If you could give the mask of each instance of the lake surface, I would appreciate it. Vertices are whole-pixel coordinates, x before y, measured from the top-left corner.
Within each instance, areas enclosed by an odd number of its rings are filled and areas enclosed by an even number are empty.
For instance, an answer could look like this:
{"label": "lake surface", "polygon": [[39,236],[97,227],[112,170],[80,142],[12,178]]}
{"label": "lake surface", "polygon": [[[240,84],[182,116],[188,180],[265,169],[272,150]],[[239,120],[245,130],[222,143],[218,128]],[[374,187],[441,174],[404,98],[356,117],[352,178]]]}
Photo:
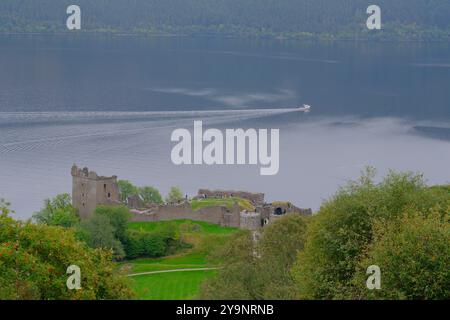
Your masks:
{"label": "lake surface", "polygon": [[[0,36],[0,198],[10,200],[18,218],[27,218],[40,208],[44,199],[63,192],[71,192],[70,166],[74,163],[91,168],[101,175],[117,175],[138,185],[153,185],[166,194],[170,186],[177,185],[187,194],[194,195],[199,188],[229,188],[264,192],[268,200],[289,200],[299,206],[316,208],[349,179],[355,179],[366,165],[373,165],[382,176],[390,169],[423,172],[431,185],[450,182],[450,44],[388,43],[312,43],[200,38],[144,38],[124,36],[82,37],[81,36]],[[259,166],[174,166],[170,159],[172,131],[177,128],[193,129],[193,120],[203,120],[206,126],[218,128],[280,128],[280,170],[277,176],[259,176]],[[291,111],[293,107],[304,103],[312,105],[312,113],[306,114]]]}

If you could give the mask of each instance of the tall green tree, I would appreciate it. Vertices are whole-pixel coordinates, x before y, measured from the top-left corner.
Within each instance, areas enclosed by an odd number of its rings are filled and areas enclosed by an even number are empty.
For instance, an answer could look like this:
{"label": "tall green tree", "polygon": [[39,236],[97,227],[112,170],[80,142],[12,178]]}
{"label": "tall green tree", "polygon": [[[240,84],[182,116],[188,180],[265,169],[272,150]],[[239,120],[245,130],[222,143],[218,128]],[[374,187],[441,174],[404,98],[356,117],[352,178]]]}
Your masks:
{"label": "tall green tree", "polygon": [[124,241],[128,223],[131,217],[129,210],[126,206],[114,206],[100,205],[94,210],[94,215],[100,215],[106,217],[109,221],[114,230],[114,234],[115,238],[122,242]]}
{"label": "tall green tree", "polygon": [[[353,281],[355,288],[352,298],[363,299],[398,299],[423,300],[429,299],[436,300],[450,300],[450,215],[443,217],[439,210],[434,209],[426,213],[418,211],[413,208],[407,208],[401,218],[395,223],[386,224],[381,222],[374,224],[374,241],[368,246],[366,257],[361,260]],[[366,283],[367,276],[366,272],[367,266],[378,265],[381,271],[381,290],[367,290]]]}
{"label": "tall green tree", "polygon": [[150,186],[147,186],[139,188],[139,194],[143,201],[147,204],[162,204],[163,200],[161,195],[159,191],[155,188]]}
{"label": "tall green tree", "polygon": [[184,197],[182,192],[179,187],[171,187],[171,188],[166,198],[166,202],[169,203],[177,203],[184,200]]}
{"label": "tall green tree", "polygon": [[126,180],[119,180],[118,183],[119,190],[120,196],[121,201],[125,201],[131,196],[140,194],[139,193],[139,188],[133,185],[130,181]]}
{"label": "tall green tree", "polygon": [[298,255],[304,248],[305,244],[308,218],[298,215],[286,215],[265,227],[257,247],[259,258],[257,262],[257,276],[259,279],[259,290],[257,298],[268,300],[291,300],[296,298],[297,294],[297,287],[291,272],[292,267],[296,261]]}
{"label": "tall green tree", "polygon": [[324,203],[318,213],[314,216],[308,229],[305,249],[299,253],[298,259],[292,270],[298,286],[299,298],[312,299],[331,299],[354,298],[355,286],[353,280],[356,276],[362,260],[366,257],[368,248],[374,243],[376,233],[375,226],[380,223],[385,226],[397,223],[407,209],[412,208],[426,216],[432,211],[437,211],[442,217],[448,215],[448,209],[450,205],[450,193],[444,189],[433,189],[427,187],[422,176],[409,173],[390,173],[379,183],[374,183],[374,170],[368,170],[358,181],[352,182],[342,188],[329,200]]}
{"label": "tall green tree", "polygon": [[265,299],[269,300],[280,299],[286,300],[295,298],[297,294],[296,284],[290,270],[295,262],[298,254],[304,247],[307,224],[307,219],[299,215],[287,215],[278,219],[264,228],[260,240],[255,242],[251,233],[247,232],[240,233],[230,242],[215,252],[212,258],[217,261],[222,261],[223,267],[219,272],[217,277],[207,281],[202,290],[201,298],[212,299]]}
{"label": "tall green tree", "polygon": [[8,216],[11,212],[10,207],[10,203],[5,200],[6,199],[1,198],[0,201],[0,215],[3,216]]}
{"label": "tall green tree", "polygon": [[[71,299],[127,299],[133,296],[127,278],[117,273],[111,258],[111,250],[91,249],[84,243],[77,240],[73,230],[59,227],[43,225],[37,225],[30,222],[15,221],[6,214],[1,214],[0,219],[0,299],[60,300]],[[81,290],[69,290],[66,285],[68,277],[67,268],[72,265],[77,265],[81,271]]]}
{"label": "tall green tree", "polygon": [[72,227],[79,223],[79,218],[78,214],[77,209],[73,207],[71,198],[69,194],[65,193],[57,196],[51,199],[46,199],[44,202],[44,207],[38,212],[33,215],[33,219],[39,224],[43,224],[55,226]]}
{"label": "tall green tree", "polygon": [[222,247],[217,249],[212,258],[214,260],[223,261],[222,267],[219,272],[218,276],[205,282],[202,287],[200,296],[202,299],[247,300],[254,299],[257,295],[257,280],[255,276],[257,258],[254,251],[254,243],[251,233],[242,231],[233,236],[233,240],[227,243]]}
{"label": "tall green tree", "polygon": [[97,248],[109,250],[113,251],[113,256],[115,260],[122,260],[125,256],[125,252],[122,244],[115,236],[115,229],[107,216],[99,214],[94,214],[87,219],[82,221],[77,235],[79,239],[83,240],[85,242],[92,248]]}

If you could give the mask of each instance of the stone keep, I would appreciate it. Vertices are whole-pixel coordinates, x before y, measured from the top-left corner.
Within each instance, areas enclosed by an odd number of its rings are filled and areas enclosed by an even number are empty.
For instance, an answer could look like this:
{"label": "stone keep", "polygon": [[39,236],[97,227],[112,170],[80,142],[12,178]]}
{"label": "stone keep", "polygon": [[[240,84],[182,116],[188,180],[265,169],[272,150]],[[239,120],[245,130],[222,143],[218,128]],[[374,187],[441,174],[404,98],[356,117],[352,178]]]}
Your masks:
{"label": "stone keep", "polygon": [[91,216],[97,206],[102,205],[119,204],[119,190],[117,182],[117,176],[106,177],[102,176],[98,176],[95,172],[91,171],[87,168],[80,169],[74,164],[71,170],[72,178],[72,198],[73,206],[78,209],[79,215],[82,218],[87,218]]}

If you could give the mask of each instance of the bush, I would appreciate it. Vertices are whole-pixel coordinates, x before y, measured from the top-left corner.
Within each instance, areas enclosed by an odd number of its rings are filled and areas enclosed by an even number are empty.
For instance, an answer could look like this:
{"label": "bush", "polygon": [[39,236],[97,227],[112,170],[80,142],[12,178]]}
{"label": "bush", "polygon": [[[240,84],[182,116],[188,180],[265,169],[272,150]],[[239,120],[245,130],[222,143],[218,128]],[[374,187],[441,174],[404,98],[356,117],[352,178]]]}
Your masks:
{"label": "bush", "polygon": [[[88,248],[85,243],[76,240],[73,230],[54,226],[38,225],[16,221],[2,213],[0,217],[0,299],[124,299],[133,297],[128,285],[127,279],[115,272],[115,267],[111,260],[111,252],[106,250]],[[78,265],[81,270],[81,290],[68,290],[66,283],[68,276],[66,272],[69,265]]]}
{"label": "bush", "polygon": [[153,232],[149,232],[134,230],[127,230],[126,237],[124,244],[127,259],[134,259],[140,257],[147,257],[154,258],[166,255],[171,251],[179,247],[180,243],[179,239],[177,237],[175,230],[172,226],[167,226],[166,228]]}
{"label": "bush", "polygon": [[164,255],[167,250],[167,246],[165,237],[157,233],[152,233],[133,230],[127,231],[127,238],[125,242],[125,247],[126,257],[129,259],[133,259],[141,257],[160,257]]}

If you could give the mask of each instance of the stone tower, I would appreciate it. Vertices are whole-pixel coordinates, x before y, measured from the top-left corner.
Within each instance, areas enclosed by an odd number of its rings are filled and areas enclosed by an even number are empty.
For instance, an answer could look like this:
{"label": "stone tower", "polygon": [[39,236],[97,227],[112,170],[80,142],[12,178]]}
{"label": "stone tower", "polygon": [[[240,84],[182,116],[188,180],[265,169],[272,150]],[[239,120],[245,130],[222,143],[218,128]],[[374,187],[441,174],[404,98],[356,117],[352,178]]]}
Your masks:
{"label": "stone tower", "polygon": [[95,172],[91,171],[87,168],[80,169],[75,165],[72,166],[71,173],[73,179],[72,186],[72,198],[73,206],[78,209],[79,214],[82,219],[89,217],[98,205],[105,204],[119,204],[119,190],[117,182],[117,176],[108,177],[98,176]]}

